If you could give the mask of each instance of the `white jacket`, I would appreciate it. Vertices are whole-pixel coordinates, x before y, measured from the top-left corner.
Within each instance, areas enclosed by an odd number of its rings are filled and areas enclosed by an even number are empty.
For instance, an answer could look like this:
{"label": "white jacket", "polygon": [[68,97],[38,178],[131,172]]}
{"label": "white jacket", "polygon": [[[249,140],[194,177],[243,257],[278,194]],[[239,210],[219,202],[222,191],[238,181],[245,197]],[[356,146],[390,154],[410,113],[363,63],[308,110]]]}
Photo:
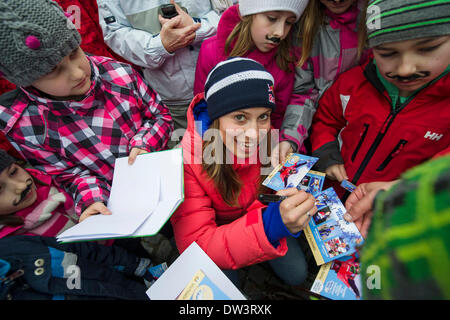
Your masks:
{"label": "white jacket", "polygon": [[201,23],[201,27],[196,33],[196,38],[190,46],[180,49],[173,53],[167,52],[162,44],[159,33],[160,29],[158,18],[158,7],[162,4],[170,3],[170,0],[97,0],[99,11],[99,22],[103,32],[105,42],[116,53],[136,65],[143,67],[144,76],[149,84],[161,97],[164,103],[171,105],[189,104],[193,97],[193,86],[195,75],[195,70],[198,54],[203,41],[216,33],[219,16],[213,9],[209,0],[182,0],[176,3],[185,8],[194,21]]}

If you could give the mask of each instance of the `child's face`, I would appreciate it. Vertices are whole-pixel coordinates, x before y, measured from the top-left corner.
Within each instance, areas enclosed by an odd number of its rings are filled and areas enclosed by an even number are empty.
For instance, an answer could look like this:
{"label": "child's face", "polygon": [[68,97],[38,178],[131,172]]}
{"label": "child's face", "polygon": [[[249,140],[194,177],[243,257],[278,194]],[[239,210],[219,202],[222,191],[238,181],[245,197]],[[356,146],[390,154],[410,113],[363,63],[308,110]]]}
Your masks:
{"label": "child's face", "polygon": [[286,11],[271,11],[260,13],[254,15],[250,29],[252,39],[256,47],[262,52],[268,52],[279,45],[280,41],[284,40],[289,33],[296,20],[296,16],[292,12]]}
{"label": "child's face", "polygon": [[226,148],[239,158],[249,158],[258,148],[259,144],[269,131],[271,126],[270,117],[271,109],[264,107],[256,107],[237,110],[219,118],[219,127],[222,139],[224,141]]}
{"label": "child's face", "polygon": [[49,95],[58,100],[70,100],[85,95],[91,86],[91,69],[88,59],[80,47],[66,57],[48,74],[33,83],[32,86]]}
{"label": "child's face", "polygon": [[450,63],[450,36],[440,36],[442,37],[423,38],[383,44],[377,46],[373,48],[374,56],[381,75],[388,81],[395,85],[399,90],[401,96],[408,96],[415,91],[428,83],[443,73]]}
{"label": "child's face", "polygon": [[33,178],[27,171],[17,164],[13,164],[5,169],[3,171],[0,175],[0,215],[4,215],[11,214],[28,207],[34,203],[37,198],[36,187]]}
{"label": "child's face", "polygon": [[[356,0],[320,0],[320,1],[324,6],[333,13],[336,14],[341,14],[347,11],[350,7]],[[316,0],[311,0],[314,1],[318,1]]]}

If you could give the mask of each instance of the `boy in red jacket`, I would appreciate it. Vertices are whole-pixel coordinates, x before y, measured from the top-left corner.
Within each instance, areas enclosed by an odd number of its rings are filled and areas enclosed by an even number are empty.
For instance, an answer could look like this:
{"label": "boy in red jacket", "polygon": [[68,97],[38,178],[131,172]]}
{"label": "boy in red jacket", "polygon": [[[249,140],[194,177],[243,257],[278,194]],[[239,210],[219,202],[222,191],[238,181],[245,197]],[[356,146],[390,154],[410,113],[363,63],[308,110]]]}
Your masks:
{"label": "boy in red jacket", "polygon": [[450,142],[449,128],[450,82],[450,22],[447,15],[450,9],[450,1],[443,1],[438,4],[431,2],[420,2],[413,0],[388,0],[376,1],[371,0],[368,5],[366,22],[369,47],[373,48],[374,58],[365,65],[356,67],[343,74],[325,93],[319,102],[318,110],[314,117],[311,138],[313,155],[320,158],[315,169],[326,172],[330,178],[340,182],[344,179],[349,179],[355,184],[373,181],[389,181],[397,179],[402,172],[425,161],[446,148]]}

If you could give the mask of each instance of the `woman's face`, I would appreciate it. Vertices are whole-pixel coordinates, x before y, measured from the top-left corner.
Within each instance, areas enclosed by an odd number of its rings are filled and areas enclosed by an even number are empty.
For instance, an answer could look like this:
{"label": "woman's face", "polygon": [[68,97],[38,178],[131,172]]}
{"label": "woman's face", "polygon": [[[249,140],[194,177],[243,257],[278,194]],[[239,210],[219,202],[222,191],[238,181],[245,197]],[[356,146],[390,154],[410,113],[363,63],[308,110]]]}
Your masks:
{"label": "woman's face", "polygon": [[259,143],[262,141],[269,131],[271,127],[270,117],[271,109],[266,107],[255,107],[251,108],[241,109],[225,115],[219,118],[219,128],[222,139],[227,149],[233,153],[238,158],[247,158],[254,154],[258,149]]}
{"label": "woman's face", "polygon": [[[320,0],[321,3],[329,10],[333,13],[336,14],[341,14],[347,11],[356,0]],[[317,0],[313,0],[311,1],[315,1]]]}

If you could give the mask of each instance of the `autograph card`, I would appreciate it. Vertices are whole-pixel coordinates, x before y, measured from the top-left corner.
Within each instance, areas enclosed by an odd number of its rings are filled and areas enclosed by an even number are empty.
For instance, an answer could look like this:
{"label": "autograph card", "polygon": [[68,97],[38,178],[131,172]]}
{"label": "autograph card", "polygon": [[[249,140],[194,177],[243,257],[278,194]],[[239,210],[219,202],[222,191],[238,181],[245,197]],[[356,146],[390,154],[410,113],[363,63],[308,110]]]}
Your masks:
{"label": "autograph card", "polygon": [[297,187],[298,190],[303,190],[307,192],[312,194],[315,197],[318,193],[322,191],[323,186],[326,174],[321,172],[310,170],[301,181],[301,182]]}
{"label": "autograph card", "polygon": [[313,215],[305,231],[305,235],[310,246],[317,264],[320,265],[354,253],[356,251],[356,247],[362,245],[364,240],[354,222],[347,222],[343,217],[346,212],[346,209],[338,197],[333,188],[329,188],[317,195],[316,199],[317,213]]}
{"label": "autograph card", "polygon": [[318,158],[304,155],[296,153],[291,153],[287,158],[286,162],[283,164],[279,164],[265,180],[262,184],[276,191],[282,190],[287,188],[296,187],[300,184],[302,180],[311,168],[318,160]]}
{"label": "autograph card", "polygon": [[352,192],[356,189],[356,186],[347,180],[343,180],[341,183],[341,187],[342,187],[347,190],[347,191]]}

